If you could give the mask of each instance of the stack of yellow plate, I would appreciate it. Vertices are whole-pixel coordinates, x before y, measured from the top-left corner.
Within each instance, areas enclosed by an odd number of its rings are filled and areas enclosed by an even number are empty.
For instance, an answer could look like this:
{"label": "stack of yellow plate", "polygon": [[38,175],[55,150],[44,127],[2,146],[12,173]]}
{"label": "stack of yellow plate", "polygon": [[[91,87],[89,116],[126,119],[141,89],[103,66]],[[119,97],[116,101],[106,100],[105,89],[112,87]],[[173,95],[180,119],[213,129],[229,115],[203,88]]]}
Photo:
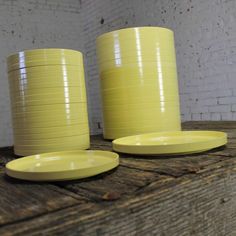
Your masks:
{"label": "stack of yellow plate", "polygon": [[119,30],[104,34],[97,39],[97,50],[102,94],[104,126],[104,137],[108,139],[113,139],[130,135],[160,131],[177,131],[181,129],[180,118],[177,73],[173,32],[168,29],[156,27],[142,27],[138,28],[131,28]]}
{"label": "stack of yellow plate", "polygon": [[12,107],[12,114],[14,137],[14,150],[17,155],[31,155],[41,153],[56,151],[63,151],[73,149],[87,149],[89,146],[89,133],[87,109],[83,62],[82,54],[77,51],[65,49],[38,49],[36,50],[30,50],[17,53],[8,57],[8,74]]}

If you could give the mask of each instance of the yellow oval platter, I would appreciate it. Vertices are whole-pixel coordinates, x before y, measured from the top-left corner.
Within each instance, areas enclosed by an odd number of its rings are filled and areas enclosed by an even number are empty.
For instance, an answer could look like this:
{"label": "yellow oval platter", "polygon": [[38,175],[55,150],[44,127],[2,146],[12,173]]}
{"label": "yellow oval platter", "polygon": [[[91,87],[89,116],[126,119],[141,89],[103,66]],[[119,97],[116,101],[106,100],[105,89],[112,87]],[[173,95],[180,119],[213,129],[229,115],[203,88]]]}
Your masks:
{"label": "yellow oval platter", "polygon": [[57,152],[35,155],[30,156],[14,160],[6,164],[6,173],[10,176],[16,178],[25,180],[38,181],[60,181],[78,179],[89,177],[108,171],[118,166],[119,162],[119,158],[118,154],[112,152],[104,151],[82,151]]}
{"label": "yellow oval platter", "polygon": [[177,131],[175,132],[160,132],[138,135],[130,136],[122,138],[117,139],[112,142],[113,146],[113,150],[122,153],[132,154],[149,155],[164,155],[162,154],[171,155],[180,155],[187,154],[196,153],[209,150],[217,147],[225,145],[227,142],[227,134],[223,132],[213,131]]}

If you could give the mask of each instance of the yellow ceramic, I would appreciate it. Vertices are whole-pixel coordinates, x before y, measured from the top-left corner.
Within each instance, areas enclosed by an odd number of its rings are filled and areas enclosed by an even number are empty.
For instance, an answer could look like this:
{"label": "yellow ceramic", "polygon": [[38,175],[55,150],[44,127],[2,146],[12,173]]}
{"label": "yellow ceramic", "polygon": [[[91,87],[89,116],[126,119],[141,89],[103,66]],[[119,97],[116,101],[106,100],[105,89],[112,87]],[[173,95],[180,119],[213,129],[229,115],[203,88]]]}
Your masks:
{"label": "yellow ceramic", "polygon": [[35,82],[23,79],[21,81],[9,82],[10,89],[11,89],[13,93],[20,91],[18,92],[24,91],[28,92],[28,91],[32,90],[32,93],[34,93],[41,89],[41,90],[46,88],[47,89],[61,88],[61,87],[65,88],[66,87],[80,87],[84,88],[84,82],[75,79],[74,77],[73,81],[67,80],[63,80],[63,78],[58,78],[58,80],[57,81],[53,81],[52,78],[48,77],[47,76],[48,80],[44,80],[40,82],[40,77],[38,82]]}
{"label": "yellow ceramic", "polygon": [[102,63],[98,63],[99,67],[99,73],[103,73],[109,71],[115,71],[113,70],[118,69],[122,68],[124,69],[126,68],[130,70],[130,69],[139,68],[140,71],[145,68],[150,70],[151,69],[155,67],[159,67],[159,71],[164,71],[169,68],[171,70],[176,70],[176,64],[173,63],[175,62],[168,63],[170,62],[164,62],[159,63],[154,61],[145,61],[125,63],[121,62],[122,63],[118,63],[114,61],[110,62]]}
{"label": "yellow ceramic", "polygon": [[[131,51],[127,49],[124,53],[120,54],[115,53],[113,54],[108,54],[108,52],[99,53],[102,58],[103,59],[99,61],[99,64],[111,63],[120,64],[132,63],[149,62],[157,62],[161,61],[165,63],[175,63],[176,58],[173,58],[172,53],[176,51],[173,50],[173,52],[168,51],[168,52],[153,50],[153,48],[147,49],[143,48],[142,51],[134,50],[136,51]],[[149,47],[153,47],[150,44]]]}
{"label": "yellow ceramic", "polygon": [[[103,111],[110,112],[111,116],[113,114],[120,116],[122,115],[119,115],[119,112],[125,111],[141,113],[140,112],[150,111],[153,115],[156,112],[164,114],[169,111],[173,111],[173,109],[176,111],[175,109],[179,109],[179,103],[175,101],[176,102],[163,102],[153,101],[155,102],[146,103],[148,102],[138,103],[127,103],[127,102],[123,104],[114,104],[111,106],[105,106],[103,107]],[[143,106],[141,110],[140,106]],[[155,104],[158,102],[158,105]]]}
{"label": "yellow ceramic", "polygon": [[153,155],[174,154],[179,155],[189,153],[195,153],[204,151],[212,149],[227,144],[227,134],[223,132],[209,131],[180,131],[176,132],[159,132],[140,135],[131,136],[117,139],[112,142],[114,151],[131,154]]}
{"label": "yellow ceramic", "polygon": [[20,138],[16,137],[15,142],[14,144],[18,146],[20,145],[24,146],[24,145],[28,146],[41,145],[45,146],[58,144],[61,143],[64,145],[67,145],[76,143],[78,139],[80,139],[82,135],[88,135],[88,129],[86,132],[79,134],[81,135],[59,137],[43,139],[42,138],[36,139],[28,138],[30,139],[25,139],[21,137]]}
{"label": "yellow ceramic", "polygon": [[[124,44],[125,41],[129,41],[130,44],[135,48],[140,47],[138,42],[142,42],[143,43],[139,43],[143,45],[148,45],[148,43],[156,43],[161,44],[162,48],[166,45],[168,50],[168,45],[170,41],[173,41],[173,33],[170,29],[158,27],[138,27],[134,28],[127,28],[119,30],[106,33],[102,35],[97,38],[97,46],[101,47],[107,44],[111,44],[115,42],[115,45],[121,45],[122,43],[126,46],[128,44]],[[147,33],[150,39],[147,42]],[[119,47],[114,48],[118,51]],[[145,43],[142,41],[146,41],[146,43]],[[135,43],[134,45],[131,43]]]}
{"label": "yellow ceramic", "polygon": [[97,51],[103,107],[104,129],[104,137],[108,139],[112,139],[124,136],[148,132],[169,131],[180,131],[180,116],[177,74],[173,33],[171,30],[157,27],[142,27],[138,28],[131,28],[119,30],[107,33],[97,38]]}
{"label": "yellow ceramic", "polygon": [[[133,92],[131,88],[127,88],[129,87],[110,90],[103,90],[102,93],[102,99],[104,106],[110,106],[118,104],[122,104],[126,103],[129,104],[133,104],[135,103],[140,105],[141,108],[140,102],[141,103],[151,103],[158,102],[163,103],[170,102],[174,103],[179,104],[179,96],[174,96],[174,92],[178,87],[168,90],[159,90],[154,86],[142,86],[144,87],[137,88],[133,88]],[[148,91],[148,87],[149,87],[150,91],[149,93]]]}
{"label": "yellow ceramic", "polygon": [[50,153],[31,156],[26,157],[9,162],[6,166],[6,171],[7,175],[15,178],[33,181],[60,181],[78,179],[84,178],[92,176],[111,170],[119,165],[119,158],[118,154],[112,152],[104,151],[79,151],[75,151],[61,152]]}
{"label": "yellow ceramic", "polygon": [[103,134],[105,139],[111,140],[124,137],[133,135],[134,133],[139,134],[144,134],[148,133],[155,132],[155,130],[159,130],[159,132],[171,131],[177,127],[179,127],[179,131],[181,129],[180,122],[179,124],[177,120],[175,123],[170,123],[169,121],[169,125],[168,127],[168,123],[157,122],[159,123],[151,126],[147,124],[139,127],[138,128],[133,126],[122,126],[122,128],[115,128],[109,129],[111,128],[104,127]]}
{"label": "yellow ceramic", "polygon": [[[133,129],[134,131],[136,128],[137,132],[143,129],[142,134],[148,127],[152,130],[148,132],[154,132],[152,131],[158,128],[158,129],[162,129],[163,126],[167,126],[169,123],[169,127],[172,128],[177,125],[177,121],[176,123],[171,123],[171,125],[169,120],[165,120],[165,117],[159,120],[157,120],[156,124],[150,124],[151,119],[143,117],[143,119],[134,119],[127,117],[129,118],[123,119],[120,121],[114,120],[114,122],[106,122],[106,127],[105,125],[106,130],[121,130],[125,132],[126,131],[130,132],[129,130]],[[115,126],[114,124],[115,122]]]}
{"label": "yellow ceramic", "polygon": [[88,125],[87,122],[81,123],[79,123],[75,120],[69,120],[68,118],[68,121],[64,121],[64,120],[53,123],[54,122],[29,123],[23,122],[21,123],[25,123],[21,127],[20,122],[15,122],[13,121],[14,134],[30,135],[33,134],[42,133],[42,135],[46,135],[48,133],[56,133],[60,130],[62,129],[65,133],[67,129],[69,133],[70,131],[70,130],[74,128],[76,132],[81,132],[81,130],[88,129]]}
{"label": "yellow ceramic", "polygon": [[[125,86],[131,87],[132,86],[146,86],[150,85],[161,86],[166,87],[164,86],[172,87],[177,85],[178,84],[177,79],[177,72],[175,71],[170,70],[158,71],[154,68],[147,71],[138,71],[140,70],[132,71],[131,70],[126,72],[120,70],[116,72],[112,71],[108,71],[100,74],[101,78],[101,83],[102,89],[110,89],[117,88]],[[116,78],[114,80],[110,79],[112,78]],[[164,79],[164,78],[168,78],[169,79]],[[160,77],[162,78],[160,81]]]}
{"label": "yellow ceramic", "polygon": [[20,90],[32,88],[33,89],[47,88],[47,87],[51,88],[60,87],[78,86],[85,87],[84,78],[84,70],[82,66],[80,67],[75,66],[71,67],[63,65],[52,65],[50,66],[43,66],[26,68],[13,71],[8,73],[9,83],[12,89],[20,89]]}
{"label": "yellow ceramic", "polygon": [[13,119],[13,127],[17,129],[31,128],[40,127],[53,127],[57,126],[74,125],[72,124],[81,125],[83,128],[83,124],[85,127],[87,123],[87,117],[83,116],[80,116],[80,117],[76,119],[77,118],[64,117],[48,119],[33,118],[29,117],[30,118],[17,119]]}
{"label": "yellow ceramic", "polygon": [[68,103],[66,104],[73,103],[86,103],[85,97],[81,99],[82,98],[78,95],[79,96],[67,96],[69,97],[63,96],[54,96],[52,95],[50,99],[48,98],[47,97],[35,100],[31,99],[26,99],[22,98],[18,100],[16,99],[11,99],[13,108],[16,107],[34,106],[38,106],[54,104],[61,104]]}
{"label": "yellow ceramic", "polygon": [[45,145],[40,144],[36,145],[19,145],[15,144],[14,147],[14,153],[17,155],[21,156],[32,155],[42,153],[52,152],[59,151],[65,151],[77,149],[80,150],[88,149],[90,146],[90,138],[89,134],[82,134],[84,135],[77,136],[73,143],[63,143],[63,139],[61,142],[53,143]]}
{"label": "yellow ceramic", "polygon": [[42,110],[43,111],[28,112],[24,112],[14,113],[12,117],[14,121],[15,120],[24,120],[27,122],[37,122],[37,123],[41,121],[43,122],[47,122],[48,121],[62,118],[63,119],[77,119],[79,122],[80,123],[84,121],[85,122],[87,121],[87,117],[83,114],[87,114],[87,111],[86,104],[81,104],[81,108],[72,109],[60,110],[56,110],[54,109],[50,112]]}
{"label": "yellow ceramic", "polygon": [[13,128],[16,129],[30,129],[39,128],[54,127],[58,126],[75,125],[79,125],[84,126],[84,124],[87,120],[86,118],[82,117],[81,118],[81,119],[84,118],[84,122],[80,122],[76,119],[62,118],[60,119],[50,120],[43,122],[42,121],[38,122],[27,122],[27,120],[13,120]]}
{"label": "yellow ceramic", "polygon": [[37,135],[35,136],[39,135],[42,139],[45,137],[62,137],[67,135],[65,135],[68,131],[68,133],[75,132],[80,132],[88,128],[88,122],[87,122],[83,124],[80,123],[80,124],[56,126],[48,127],[49,126],[44,127],[22,128],[14,129],[14,136],[19,137],[17,136],[28,135],[30,136]]}
{"label": "yellow ceramic", "polygon": [[20,68],[17,70],[12,71],[8,72],[9,76],[10,79],[11,77],[11,81],[14,82],[15,80],[26,79],[30,77],[35,83],[40,77],[41,79],[42,80],[46,80],[47,76],[49,79],[51,76],[52,80],[56,81],[58,77],[60,78],[69,79],[72,77],[77,76],[78,78],[79,79],[84,77],[84,69],[82,65],[62,65],[60,64],[56,65],[46,65],[31,67],[24,68]]}
{"label": "yellow ceramic", "polygon": [[61,143],[57,144],[59,145],[44,146],[42,149],[42,146],[23,146],[21,145],[20,147],[16,146],[14,146],[14,153],[19,156],[25,156],[39,154],[51,152],[60,151],[80,150],[85,150],[89,148],[88,140],[82,139],[81,140],[80,144],[76,143],[77,144],[64,145]]}
{"label": "yellow ceramic", "polygon": [[63,96],[67,97],[72,96],[78,96],[82,97],[82,98],[86,96],[86,92],[85,91],[82,87],[78,86],[65,87],[61,86],[61,87],[48,88],[32,89],[18,90],[12,91],[11,96],[16,99],[22,97],[30,99],[40,99],[46,97],[49,99],[49,96]]}
{"label": "yellow ceramic", "polygon": [[154,57],[154,55],[152,59],[150,54],[147,54],[145,58],[140,59],[140,57],[136,55],[136,58],[134,55],[133,58],[130,54],[130,57],[121,58],[117,58],[113,60],[104,60],[99,62],[99,66],[102,67],[119,67],[123,65],[135,65],[140,66],[140,65],[144,66],[147,64],[152,63],[149,65],[156,65],[158,64],[164,66],[170,66],[175,67],[176,63],[175,59],[172,56],[172,60],[169,58],[171,58],[171,54],[168,58],[167,54],[166,56],[162,55],[157,58]]}
{"label": "yellow ceramic", "polygon": [[71,148],[85,149],[89,147],[89,134],[88,121],[86,91],[84,77],[83,59],[81,53],[77,51],[64,49],[40,49],[34,50],[23,51],[8,57],[8,76],[9,82],[12,112],[12,118],[14,138],[14,149],[16,154],[21,155],[26,155],[44,152],[62,150],[67,150]]}
{"label": "yellow ceramic", "polygon": [[63,112],[64,109],[64,112],[70,112],[68,111],[75,112],[80,112],[84,110],[85,108],[87,111],[87,104],[85,103],[62,103],[60,104],[50,104],[46,105],[30,106],[14,107],[13,112],[14,110],[14,112],[13,117],[14,115],[14,114],[19,113],[26,112],[34,114],[34,112],[43,112],[47,113],[56,111],[57,113],[58,114]]}
{"label": "yellow ceramic", "polygon": [[89,132],[89,128],[87,124],[85,124],[84,127],[80,125],[73,125],[72,128],[65,127],[67,129],[59,127],[58,128],[55,132],[44,132],[32,133],[27,130],[22,129],[14,131],[14,135],[15,139],[19,140],[23,139],[24,140],[37,140],[42,139],[40,140],[48,139],[65,137],[72,136],[78,136],[84,134],[88,134]]}
{"label": "yellow ceramic", "polygon": [[21,68],[46,65],[56,65],[60,64],[65,65],[65,64],[74,65],[83,65],[83,57],[81,52],[73,50],[67,49],[61,49],[49,48],[47,49],[38,49],[22,51],[12,55],[8,57],[7,61],[8,67],[8,71],[16,70],[20,68]]}

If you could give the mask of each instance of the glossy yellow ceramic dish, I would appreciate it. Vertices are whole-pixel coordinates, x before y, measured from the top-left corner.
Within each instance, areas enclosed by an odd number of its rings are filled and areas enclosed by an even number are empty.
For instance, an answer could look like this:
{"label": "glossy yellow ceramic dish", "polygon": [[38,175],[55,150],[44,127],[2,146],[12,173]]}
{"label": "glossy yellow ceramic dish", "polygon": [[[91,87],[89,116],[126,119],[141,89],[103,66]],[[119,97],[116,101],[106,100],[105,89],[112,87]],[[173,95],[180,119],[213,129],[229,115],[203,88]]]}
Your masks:
{"label": "glossy yellow ceramic dish", "polygon": [[[80,112],[79,113],[79,109],[78,112],[65,114],[63,112],[51,113],[45,114],[45,116],[43,116],[43,112],[34,112],[33,114],[28,113],[20,113],[14,114],[13,118],[12,116],[13,122],[20,123],[26,122],[26,123],[34,124],[38,123],[45,124],[53,123],[52,122],[58,119],[66,122],[68,120],[77,120],[77,123],[81,124],[82,123],[86,124],[88,120],[87,121],[87,116],[83,115],[88,113],[85,110],[82,116]],[[34,127],[35,125],[31,126]],[[35,113],[37,114],[35,115],[34,115]]]}
{"label": "glossy yellow ceramic dish", "polygon": [[162,63],[161,60],[159,63],[154,61],[146,61],[146,62],[141,60],[140,62],[134,62],[126,63],[126,64],[122,62],[120,64],[115,61],[103,63],[98,63],[99,67],[99,72],[102,73],[103,73],[107,71],[113,71],[113,70],[121,68],[121,67],[130,69],[131,68],[138,68],[141,70],[146,67],[146,69],[148,68],[149,70],[155,67],[159,67],[159,70],[163,71],[167,69],[176,70],[176,64],[174,64],[174,62],[169,63],[165,62]]}
{"label": "glossy yellow ceramic dish", "polygon": [[179,131],[177,132],[161,132],[132,136],[117,139],[112,142],[113,150],[118,152],[132,154],[153,155],[174,154],[178,155],[190,153],[195,153],[204,151],[212,149],[227,144],[227,134],[223,132],[211,131]]}
{"label": "glossy yellow ceramic dish", "polygon": [[78,149],[79,150],[84,150],[89,148],[90,146],[90,138],[89,133],[74,137],[73,142],[69,142],[65,143],[63,139],[65,139],[63,137],[57,142],[43,145],[41,142],[37,144],[33,145],[27,145],[17,144],[17,140],[13,140],[15,141],[14,150],[15,154],[21,156],[32,155],[42,153],[52,152],[59,151],[65,151]]}
{"label": "glossy yellow ceramic dish", "polygon": [[84,88],[75,86],[73,87],[62,87],[48,88],[44,88],[32,90],[28,89],[22,90],[12,91],[11,96],[12,99],[16,99],[16,102],[20,99],[28,100],[51,99],[54,97],[67,97],[65,98],[72,97],[77,97],[81,100],[85,101],[86,99],[86,92]]}
{"label": "glossy yellow ceramic dish", "polygon": [[[49,109],[44,109],[44,106],[40,106],[41,110],[37,106],[38,110],[28,111],[28,107],[22,107],[17,110],[17,113],[16,110],[12,116],[12,117],[21,119],[22,118],[33,118],[33,119],[41,117],[43,119],[48,119],[46,118],[52,119],[58,117],[68,117],[68,116],[76,118],[76,119],[81,116],[81,114],[87,113],[87,104],[85,103],[72,103],[70,104],[62,104],[44,105]],[[50,111],[49,107],[50,108],[52,109]]]}
{"label": "glossy yellow ceramic dish", "polygon": [[81,136],[89,135],[88,134],[88,132],[87,132],[80,134],[81,135],[59,137],[44,139],[38,138],[40,139],[36,139],[28,138],[30,139],[19,138],[15,144],[16,145],[21,145],[32,146],[36,145],[45,146],[61,144],[67,145],[68,144],[73,144],[77,142],[82,138]]}
{"label": "glossy yellow ceramic dish", "polygon": [[52,78],[56,75],[54,79],[55,81],[57,77],[69,78],[76,75],[79,76],[84,76],[84,69],[82,64],[75,65],[71,65],[67,64],[68,65],[63,64],[49,65],[45,65],[30,67],[20,68],[16,70],[8,72],[9,76],[12,80],[17,79],[21,79],[33,76],[32,80],[37,81],[36,77],[37,78],[42,78],[42,80],[47,78],[48,77],[52,77]]}
{"label": "glossy yellow ceramic dish", "polygon": [[[83,81],[83,83],[78,80],[75,77],[72,81],[70,80],[65,80],[62,78],[60,79],[59,77],[57,81],[53,81],[49,76],[48,80],[44,80],[40,82],[35,82],[29,81],[24,79],[20,81],[15,81],[14,83],[10,82],[9,83],[10,88],[14,93],[18,91],[20,92],[23,91],[28,91],[32,90],[32,93],[34,93],[41,89],[41,90],[46,88],[46,89],[50,88],[51,89],[63,87],[63,88],[68,87],[80,87],[84,88]],[[41,79],[40,77],[39,80]]]}
{"label": "glossy yellow ceramic dish", "polygon": [[60,126],[80,125],[82,129],[83,127],[87,125],[84,122],[89,121],[86,119],[83,123],[81,123],[76,119],[56,119],[54,120],[50,120],[46,122],[41,122],[43,121],[37,122],[28,122],[24,120],[13,121],[13,128],[19,130],[26,129],[31,130],[29,129],[33,130],[29,132],[33,132],[39,128],[56,127],[58,127],[59,130],[60,128]]}
{"label": "glossy yellow ceramic dish", "polygon": [[74,69],[70,68],[63,68],[63,65],[56,65],[60,68],[55,68],[55,66],[44,66],[25,68],[26,72],[23,72],[22,69],[14,71],[8,73],[9,83],[12,89],[20,89],[20,90],[32,88],[33,89],[39,89],[42,87],[51,87],[51,88],[63,86],[63,87],[76,86],[80,86],[85,87],[84,78],[84,70],[82,67],[80,68],[75,67]]}
{"label": "glossy yellow ceramic dish", "polygon": [[70,149],[85,149],[89,147],[89,135],[88,120],[86,91],[84,77],[83,58],[81,52],[68,49],[39,49],[23,51],[15,54],[9,57],[7,61],[8,67],[8,76],[10,91],[14,140],[14,149],[16,154],[21,155],[27,155],[59,150],[64,151]]}
{"label": "glossy yellow ceramic dish", "polygon": [[60,49],[50,48],[48,49],[38,49],[22,51],[12,55],[8,57],[7,61],[8,67],[8,71],[16,70],[20,68],[31,67],[35,66],[50,65],[66,64],[73,65],[83,65],[83,57],[81,52],[73,50],[67,49]]}
{"label": "glossy yellow ceramic dish", "polygon": [[85,178],[93,176],[111,170],[119,165],[119,158],[118,154],[112,152],[104,151],[70,151],[66,152],[57,152],[30,156],[15,160],[7,163],[6,167],[6,171],[7,175],[15,178],[33,181],[61,181],[77,179]]}
{"label": "glossy yellow ceramic dish", "polygon": [[180,116],[177,73],[173,32],[171,30],[157,27],[140,27],[138,28],[131,28],[119,30],[107,33],[97,38],[97,54],[100,76],[101,91],[103,107],[104,129],[104,138],[108,139],[112,139],[141,133],[159,131],[180,131]]}
{"label": "glossy yellow ceramic dish", "polygon": [[69,110],[71,110],[71,112],[80,112],[84,110],[84,106],[87,110],[87,104],[85,103],[61,103],[59,104],[53,104],[43,105],[31,106],[15,107],[13,108],[14,114],[17,113],[27,112],[29,113],[33,112],[33,116],[34,114],[34,112],[54,112],[54,109],[58,113],[63,111],[61,110],[65,110],[65,112]]}
{"label": "glossy yellow ceramic dish", "polygon": [[81,135],[86,133],[87,134],[89,133],[89,129],[88,125],[86,125],[83,127],[80,125],[73,125],[74,128],[66,127],[66,129],[61,128],[59,127],[55,132],[51,132],[45,133],[47,132],[32,133],[27,130],[26,131],[22,129],[20,130],[15,130],[14,133],[15,138],[19,139],[30,140],[36,140],[41,139],[41,140],[54,138],[58,138],[70,136],[76,136]]}
{"label": "glossy yellow ceramic dish", "polygon": [[86,103],[85,97],[83,98],[79,95],[75,96],[67,96],[69,97],[63,96],[51,96],[51,98],[50,99],[45,97],[46,98],[43,98],[35,100],[24,98],[18,100],[16,99],[12,99],[12,107],[18,107],[33,106],[38,106],[54,104],[73,103]]}
{"label": "glossy yellow ceramic dish", "polygon": [[132,86],[127,86],[119,87],[112,89],[103,89],[102,92],[102,97],[106,99],[108,97],[113,100],[117,100],[119,98],[124,98],[131,97],[135,98],[139,96],[147,96],[147,97],[146,101],[149,102],[148,98],[154,98],[154,99],[158,98],[167,100],[173,100],[177,102],[178,102],[179,95],[175,95],[175,91],[178,90],[178,85],[166,86],[164,88],[164,85],[161,86],[155,83],[152,84],[154,85]]}

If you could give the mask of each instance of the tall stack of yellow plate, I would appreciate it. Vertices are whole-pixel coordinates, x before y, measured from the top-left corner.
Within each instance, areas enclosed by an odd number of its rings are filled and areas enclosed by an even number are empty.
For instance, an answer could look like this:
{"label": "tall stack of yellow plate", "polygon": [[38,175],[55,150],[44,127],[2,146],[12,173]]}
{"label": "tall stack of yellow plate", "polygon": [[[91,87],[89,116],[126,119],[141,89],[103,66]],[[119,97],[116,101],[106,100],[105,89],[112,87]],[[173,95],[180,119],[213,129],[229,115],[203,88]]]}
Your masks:
{"label": "tall stack of yellow plate", "polygon": [[111,32],[101,35],[97,40],[97,52],[101,85],[101,90],[103,105],[104,133],[104,137],[108,139],[113,139],[125,136],[151,132],[164,131],[177,131],[181,129],[180,120],[177,74],[173,31],[168,29],[156,27],[141,27],[139,28],[129,28]]}
{"label": "tall stack of yellow plate", "polygon": [[82,54],[78,51],[63,49],[38,49],[34,50],[23,51],[8,57],[8,73],[12,110],[12,114],[14,138],[14,150],[17,155],[31,155],[40,153],[78,149],[87,149],[89,146],[89,133],[85,85],[84,76],[83,59]]}

